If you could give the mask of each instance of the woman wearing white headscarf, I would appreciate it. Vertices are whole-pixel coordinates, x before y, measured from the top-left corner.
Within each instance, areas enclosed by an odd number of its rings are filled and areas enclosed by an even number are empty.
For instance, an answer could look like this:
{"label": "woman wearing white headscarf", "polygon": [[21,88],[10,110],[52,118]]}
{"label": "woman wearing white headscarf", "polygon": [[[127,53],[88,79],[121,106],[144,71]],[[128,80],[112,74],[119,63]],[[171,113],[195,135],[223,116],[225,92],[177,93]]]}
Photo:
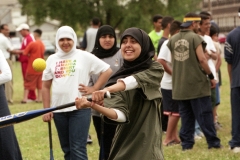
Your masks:
{"label": "woman wearing white headscarf", "polygon": [[[0,159],[3,160],[22,160],[22,158],[20,150],[16,136],[14,130],[13,126],[6,126],[8,127],[0,128]],[[0,117],[6,116],[11,114],[9,109],[5,94],[4,88],[4,84],[12,79],[12,74],[9,66],[1,50],[0,51]]]}
{"label": "woman wearing white headscarf", "polygon": [[[88,52],[76,49],[77,39],[75,32],[70,26],[63,26],[58,29],[56,36],[56,42],[57,52],[49,57],[46,62],[46,68],[43,73],[43,86],[42,90],[43,94],[43,102],[44,108],[48,108],[51,106],[56,106],[68,103],[74,101],[75,97],[81,97],[81,92],[78,92],[79,84],[88,85],[91,74],[100,74],[99,78],[93,87],[93,90],[97,90],[104,84],[105,84],[111,74],[111,70],[107,64]],[[90,124],[91,112],[90,108],[83,110],[76,110],[75,106],[56,111],[53,113],[44,114],[43,119],[44,122],[49,122],[53,117],[57,129],[60,142],[64,155],[65,160],[76,159],[80,159],[84,160],[87,159],[86,145],[87,141],[88,132]],[[51,96],[50,95],[50,89],[52,85]]]}

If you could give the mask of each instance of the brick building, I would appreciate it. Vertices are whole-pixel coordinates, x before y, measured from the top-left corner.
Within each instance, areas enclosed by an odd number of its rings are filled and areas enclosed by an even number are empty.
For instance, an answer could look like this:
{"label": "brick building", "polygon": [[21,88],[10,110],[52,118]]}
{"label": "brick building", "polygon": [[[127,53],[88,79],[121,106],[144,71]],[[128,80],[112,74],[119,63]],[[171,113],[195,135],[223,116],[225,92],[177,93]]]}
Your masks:
{"label": "brick building", "polygon": [[213,20],[218,24],[220,28],[220,32],[227,34],[230,31],[234,28],[238,26],[240,26],[240,20],[238,16],[238,10],[240,6],[240,0],[203,0],[202,3],[202,10],[210,12],[212,15]]}

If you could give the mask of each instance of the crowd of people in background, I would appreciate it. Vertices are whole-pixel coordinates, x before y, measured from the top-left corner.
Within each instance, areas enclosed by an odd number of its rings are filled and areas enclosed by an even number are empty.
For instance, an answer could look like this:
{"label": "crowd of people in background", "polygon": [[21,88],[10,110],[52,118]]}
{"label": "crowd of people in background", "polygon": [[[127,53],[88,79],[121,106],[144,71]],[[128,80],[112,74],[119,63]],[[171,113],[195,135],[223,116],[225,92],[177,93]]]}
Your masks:
{"label": "crowd of people in background", "polygon": [[[42,72],[35,72],[31,64],[37,58],[44,58],[45,49],[41,39],[42,30],[36,28],[32,36],[28,24],[22,24],[15,29],[23,36],[21,50],[14,50],[9,39],[9,26],[3,23],[0,27],[0,100],[0,116],[10,115],[8,104],[13,104],[13,94],[12,67],[11,56],[16,54],[21,65],[24,90],[22,104],[28,103],[29,99],[42,104],[44,108],[61,105],[75,100],[76,106],[48,113],[42,116],[44,122],[54,121],[65,160],[76,159],[88,159],[86,143],[92,143],[91,137],[88,133],[92,117],[100,149],[99,154],[99,160],[128,159],[164,159],[163,146],[181,145],[183,151],[192,149],[196,140],[206,137],[208,149],[222,149],[221,141],[217,136],[217,131],[221,130],[222,126],[219,122],[217,110],[220,104],[221,66],[223,53],[228,66],[231,91],[232,138],[229,142],[230,149],[235,153],[240,153],[240,110],[239,106],[240,102],[240,65],[240,44],[239,46],[240,28],[236,28],[228,34],[223,52],[217,38],[220,31],[217,24],[212,20],[212,16],[207,12],[193,13],[187,13],[181,23],[170,16],[154,15],[152,21],[154,28],[149,34],[139,28],[128,28],[120,36],[120,49],[117,45],[117,38],[114,28],[109,25],[101,25],[101,20],[96,17],[92,19],[90,28],[86,30],[79,50],[75,31],[69,26],[63,26],[58,29],[55,37],[56,53],[49,56],[46,61],[46,69]],[[11,137],[11,143],[8,148],[0,149],[0,159],[21,160],[21,153],[13,127],[10,126],[0,130],[0,147],[6,144],[5,137]],[[104,99],[104,95],[108,92],[112,93],[110,99]],[[86,100],[91,95],[92,102]],[[166,134],[164,140],[162,141],[163,134]],[[178,131],[179,120],[181,127]]]}

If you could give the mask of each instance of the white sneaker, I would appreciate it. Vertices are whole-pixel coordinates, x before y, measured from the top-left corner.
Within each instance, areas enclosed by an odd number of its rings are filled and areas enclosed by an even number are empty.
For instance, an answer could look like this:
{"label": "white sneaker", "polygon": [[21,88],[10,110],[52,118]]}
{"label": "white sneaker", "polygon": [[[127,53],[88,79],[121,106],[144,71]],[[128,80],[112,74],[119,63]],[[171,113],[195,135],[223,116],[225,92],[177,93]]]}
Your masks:
{"label": "white sneaker", "polygon": [[27,98],[27,103],[35,102],[33,101],[35,100],[28,99]]}
{"label": "white sneaker", "polygon": [[204,136],[203,132],[199,132],[197,135],[201,137],[205,137]]}
{"label": "white sneaker", "polygon": [[92,144],[93,141],[92,140],[90,135],[88,135],[87,140],[87,144]]}
{"label": "white sneaker", "polygon": [[201,140],[203,138],[197,135],[195,135],[194,138],[196,140]]}
{"label": "white sneaker", "polygon": [[231,150],[235,153],[240,153],[240,147],[235,147]]}

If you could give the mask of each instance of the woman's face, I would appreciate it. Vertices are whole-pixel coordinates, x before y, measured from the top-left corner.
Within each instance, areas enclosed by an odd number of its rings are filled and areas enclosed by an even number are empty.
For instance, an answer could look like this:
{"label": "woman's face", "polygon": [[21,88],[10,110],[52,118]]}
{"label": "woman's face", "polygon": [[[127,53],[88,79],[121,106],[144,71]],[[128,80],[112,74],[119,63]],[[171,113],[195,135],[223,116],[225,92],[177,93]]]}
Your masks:
{"label": "woman's face", "polygon": [[112,48],[114,44],[115,40],[115,38],[111,35],[104,35],[100,37],[99,42],[102,48],[106,50],[108,50]]}
{"label": "woman's face", "polygon": [[61,38],[58,42],[59,46],[64,52],[69,53],[67,52],[71,51],[72,48],[74,44],[74,41],[72,39],[68,38]]}
{"label": "woman's face", "polygon": [[133,61],[138,58],[141,52],[141,47],[140,45],[133,37],[129,36],[125,36],[122,41],[121,46],[121,52],[124,59],[128,61]]}

